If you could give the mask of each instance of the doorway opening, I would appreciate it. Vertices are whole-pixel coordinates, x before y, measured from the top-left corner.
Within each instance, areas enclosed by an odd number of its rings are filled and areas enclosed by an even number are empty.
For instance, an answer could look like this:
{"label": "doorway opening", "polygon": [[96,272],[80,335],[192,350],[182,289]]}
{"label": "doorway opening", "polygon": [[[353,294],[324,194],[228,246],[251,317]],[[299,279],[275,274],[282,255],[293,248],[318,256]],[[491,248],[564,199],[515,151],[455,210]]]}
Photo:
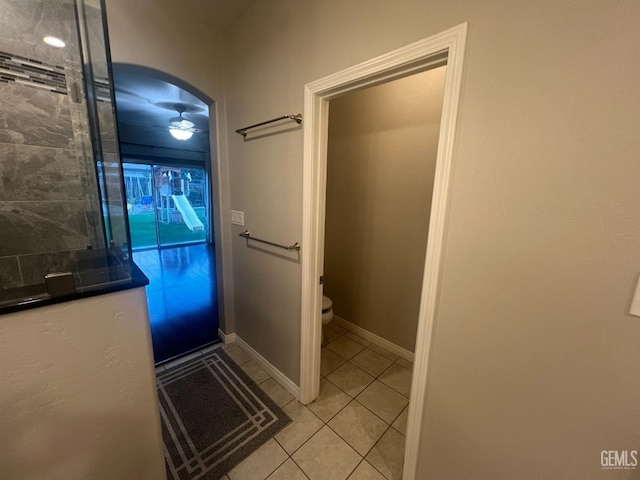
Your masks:
{"label": "doorway opening", "polygon": [[312,83],[305,87],[304,167],[303,193],[302,292],[300,402],[309,403],[318,396],[320,383],[320,361],[322,298],[322,280],[324,260],[325,218],[327,167],[327,137],[329,113],[329,101],[348,92],[383,83],[447,64],[445,81],[443,105],[437,151],[434,184],[420,298],[412,382],[411,383],[405,446],[403,479],[415,479],[428,380],[430,351],[433,340],[436,307],[439,291],[453,157],[453,148],[462,74],[463,57],[467,26],[463,24],[434,36],[407,46]]}
{"label": "doorway opening", "polygon": [[120,150],[123,166],[128,221],[134,260],[149,279],[147,293],[154,357],[156,365],[219,341],[218,286],[212,216],[211,144],[215,145],[215,129],[210,129],[209,111],[215,112],[213,101],[191,86],[175,78],[154,70],[132,65],[115,64],[113,68]]}

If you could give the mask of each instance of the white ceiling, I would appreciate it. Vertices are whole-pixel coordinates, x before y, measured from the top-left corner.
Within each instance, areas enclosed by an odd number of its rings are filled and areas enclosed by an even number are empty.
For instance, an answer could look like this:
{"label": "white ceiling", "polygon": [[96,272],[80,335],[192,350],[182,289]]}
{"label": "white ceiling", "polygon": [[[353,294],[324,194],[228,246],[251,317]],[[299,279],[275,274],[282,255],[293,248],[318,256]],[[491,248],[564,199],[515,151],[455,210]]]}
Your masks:
{"label": "white ceiling", "polygon": [[191,18],[193,22],[214,30],[223,31],[236,20],[258,0],[155,0],[156,7],[168,12],[175,11],[180,13],[180,17],[187,15]]}
{"label": "white ceiling", "polygon": [[[177,86],[162,80],[142,74],[120,69],[114,65],[114,80],[118,126],[120,142],[124,144],[145,145],[154,147],[193,150],[205,152],[209,150],[209,110],[207,105],[196,97]],[[192,121],[198,130],[191,139],[184,141],[175,140],[168,132],[168,127],[172,119],[179,116],[178,109],[184,109],[183,118]]]}

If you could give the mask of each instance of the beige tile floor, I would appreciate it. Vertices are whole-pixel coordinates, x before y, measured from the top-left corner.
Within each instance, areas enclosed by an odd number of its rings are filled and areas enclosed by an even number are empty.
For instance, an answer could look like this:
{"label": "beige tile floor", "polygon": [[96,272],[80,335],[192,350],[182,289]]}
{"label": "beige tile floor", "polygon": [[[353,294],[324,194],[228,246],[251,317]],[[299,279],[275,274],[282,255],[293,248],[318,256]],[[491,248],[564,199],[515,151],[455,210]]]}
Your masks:
{"label": "beige tile floor", "polygon": [[330,324],[327,328],[328,344],[322,347],[320,397],[307,407],[301,404],[254,361],[236,345],[224,346],[226,351],[294,421],[228,473],[221,480],[348,480],[401,480],[412,364],[354,334]]}

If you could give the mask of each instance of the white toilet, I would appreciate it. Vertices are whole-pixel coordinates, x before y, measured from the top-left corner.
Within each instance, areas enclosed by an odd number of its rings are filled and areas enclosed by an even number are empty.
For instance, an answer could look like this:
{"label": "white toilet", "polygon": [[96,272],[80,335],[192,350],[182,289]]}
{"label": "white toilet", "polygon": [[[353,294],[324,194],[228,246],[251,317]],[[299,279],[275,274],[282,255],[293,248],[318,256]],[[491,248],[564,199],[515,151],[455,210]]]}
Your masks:
{"label": "white toilet", "polygon": [[324,295],[322,298],[322,322],[323,326],[322,335],[322,345],[326,344],[326,335],[324,331],[324,326],[328,324],[332,320],[334,315],[332,305],[332,300]]}

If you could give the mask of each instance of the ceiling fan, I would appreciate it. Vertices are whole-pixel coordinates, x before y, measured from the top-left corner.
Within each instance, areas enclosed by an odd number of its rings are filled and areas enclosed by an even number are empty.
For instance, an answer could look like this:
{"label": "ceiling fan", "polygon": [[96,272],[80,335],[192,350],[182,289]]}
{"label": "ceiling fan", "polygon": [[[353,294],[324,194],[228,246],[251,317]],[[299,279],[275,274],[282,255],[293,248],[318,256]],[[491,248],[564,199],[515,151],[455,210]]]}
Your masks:
{"label": "ceiling fan", "polygon": [[183,104],[175,104],[173,108],[178,112],[178,116],[170,119],[169,126],[169,132],[176,140],[187,140],[191,138],[193,134],[200,131],[199,129],[195,128],[195,124],[189,120],[185,119],[182,115],[187,109]]}

